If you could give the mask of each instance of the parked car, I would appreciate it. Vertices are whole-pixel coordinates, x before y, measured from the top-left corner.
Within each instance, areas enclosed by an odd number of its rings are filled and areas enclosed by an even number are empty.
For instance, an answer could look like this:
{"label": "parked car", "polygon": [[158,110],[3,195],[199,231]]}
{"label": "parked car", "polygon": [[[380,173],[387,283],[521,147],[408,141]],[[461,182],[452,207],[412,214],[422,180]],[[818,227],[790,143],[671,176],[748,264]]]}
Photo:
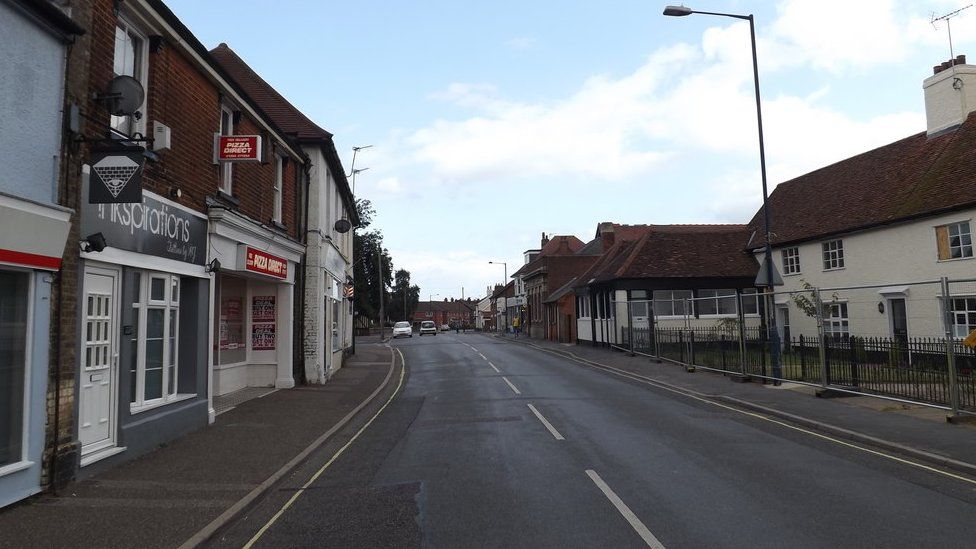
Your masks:
{"label": "parked car", "polygon": [[422,336],[426,334],[437,335],[437,327],[433,321],[422,321],[419,331],[419,335]]}
{"label": "parked car", "polygon": [[442,324],[440,327],[440,331],[448,331],[450,328],[451,327],[447,324]]}
{"label": "parked car", "polygon": [[401,321],[394,324],[393,331],[393,338],[396,338],[404,336],[408,337],[412,337],[412,328],[410,323],[406,321]]}

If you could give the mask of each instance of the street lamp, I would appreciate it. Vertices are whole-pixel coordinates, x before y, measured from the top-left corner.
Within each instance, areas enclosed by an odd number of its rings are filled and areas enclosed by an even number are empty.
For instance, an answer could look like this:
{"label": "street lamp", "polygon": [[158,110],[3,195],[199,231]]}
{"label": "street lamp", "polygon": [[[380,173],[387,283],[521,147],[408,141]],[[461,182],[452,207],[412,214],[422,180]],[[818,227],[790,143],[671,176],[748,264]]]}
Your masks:
{"label": "street lamp", "polygon": [[[696,11],[684,6],[667,6],[662,15],[678,17],[694,14],[711,15],[745,20],[749,22],[750,30],[757,118],[763,199],[764,228],[765,238],[765,255],[764,259],[766,280],[765,284],[771,294],[774,287],[774,268],[772,259],[769,204],[768,199],[767,180],[762,122],[759,78],[754,21],[753,14],[746,15],[701,11]],[[778,383],[782,376],[780,356],[780,347],[779,336],[776,323],[775,306],[769,307],[768,322],[770,354],[774,381]]]}
{"label": "street lamp", "polygon": [[507,274],[507,262],[489,261],[488,264],[499,264],[503,265],[504,270],[503,291],[503,296],[505,300],[505,306],[503,314],[505,321],[505,329],[503,334],[507,334],[507,331],[509,326],[508,311],[508,307],[507,296],[504,295],[504,288],[507,284],[508,277]]}
{"label": "street lamp", "polygon": [[[429,294],[429,307],[432,319],[436,319],[437,318],[434,316],[433,299],[431,299],[435,296],[439,296],[439,294],[433,293],[434,294]],[[439,331],[439,327],[437,327],[438,329]]]}

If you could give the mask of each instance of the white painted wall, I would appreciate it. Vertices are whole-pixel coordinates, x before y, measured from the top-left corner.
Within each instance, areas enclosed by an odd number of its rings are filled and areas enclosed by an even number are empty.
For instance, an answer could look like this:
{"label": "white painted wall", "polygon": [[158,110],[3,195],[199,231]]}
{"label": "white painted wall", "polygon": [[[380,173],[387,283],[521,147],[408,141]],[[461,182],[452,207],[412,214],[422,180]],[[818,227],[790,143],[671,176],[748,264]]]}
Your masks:
{"label": "white painted wall", "polygon": [[[821,241],[799,244],[801,274],[783,275],[784,287],[777,288],[776,303],[789,306],[792,335],[815,336],[817,332],[815,320],[805,315],[785,292],[802,290],[803,280],[816,287],[827,288],[874,285],[878,287],[860,290],[824,291],[821,296],[824,301],[838,300],[848,303],[850,330],[853,335],[868,337],[887,337],[891,336],[888,299],[892,297],[905,297],[910,337],[942,337],[944,333],[941,319],[940,288],[937,284],[909,285],[905,283],[939,279],[943,276],[959,279],[976,277],[976,259],[972,258],[942,261],[938,259],[935,227],[949,223],[969,221],[971,230],[976,230],[976,208],[955,213],[904,223],[843,236],[845,268],[828,272],[823,270]],[[953,284],[952,295],[976,295],[976,283]],[[784,274],[781,248],[773,249],[775,266]],[[878,302],[885,303],[885,313],[878,313]],[[756,258],[762,260],[761,251]]]}

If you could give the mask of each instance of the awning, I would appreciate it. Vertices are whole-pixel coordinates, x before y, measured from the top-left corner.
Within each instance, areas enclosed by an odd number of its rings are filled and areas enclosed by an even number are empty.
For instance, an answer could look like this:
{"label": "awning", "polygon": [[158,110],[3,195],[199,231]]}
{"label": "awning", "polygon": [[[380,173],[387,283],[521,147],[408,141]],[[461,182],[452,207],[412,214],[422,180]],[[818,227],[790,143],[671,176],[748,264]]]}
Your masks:
{"label": "awning", "polygon": [[3,219],[4,225],[14,229],[0,231],[0,263],[38,269],[56,271],[60,269],[63,254],[70,225],[71,210],[57,206],[38,203],[4,194],[0,194],[0,219]]}

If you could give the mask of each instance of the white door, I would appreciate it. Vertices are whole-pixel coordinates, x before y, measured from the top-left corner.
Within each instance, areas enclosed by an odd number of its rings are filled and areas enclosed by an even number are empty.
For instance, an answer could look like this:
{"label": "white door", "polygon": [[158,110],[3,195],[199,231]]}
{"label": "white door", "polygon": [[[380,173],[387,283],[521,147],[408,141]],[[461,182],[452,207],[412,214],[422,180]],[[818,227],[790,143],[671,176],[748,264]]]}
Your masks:
{"label": "white door", "polygon": [[116,371],[118,362],[118,347],[116,334],[118,302],[119,274],[116,270],[88,266],[85,271],[84,287],[81,361],[80,395],[79,414],[80,418],[79,435],[82,457],[116,445],[115,432]]}

